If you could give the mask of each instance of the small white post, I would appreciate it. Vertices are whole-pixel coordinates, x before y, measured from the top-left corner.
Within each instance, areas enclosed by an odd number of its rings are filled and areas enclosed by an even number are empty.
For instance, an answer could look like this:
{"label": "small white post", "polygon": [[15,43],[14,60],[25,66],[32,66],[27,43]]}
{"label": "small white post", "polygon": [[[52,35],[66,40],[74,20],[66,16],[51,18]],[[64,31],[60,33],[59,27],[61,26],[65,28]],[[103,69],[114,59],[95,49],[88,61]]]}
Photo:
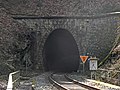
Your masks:
{"label": "small white post", "polygon": [[12,90],[13,86],[12,79],[12,74],[9,74],[9,78],[7,88],[6,90]]}

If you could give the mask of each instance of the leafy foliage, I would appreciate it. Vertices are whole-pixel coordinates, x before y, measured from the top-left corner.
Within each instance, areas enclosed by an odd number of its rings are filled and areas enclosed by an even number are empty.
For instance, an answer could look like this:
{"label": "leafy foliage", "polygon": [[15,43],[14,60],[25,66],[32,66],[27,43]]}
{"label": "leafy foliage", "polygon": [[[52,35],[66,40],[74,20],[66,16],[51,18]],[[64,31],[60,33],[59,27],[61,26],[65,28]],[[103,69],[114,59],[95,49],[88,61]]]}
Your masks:
{"label": "leafy foliage", "polygon": [[23,51],[27,46],[30,42],[30,37],[29,33],[30,34],[29,32],[32,30],[28,29],[25,25],[22,25],[16,21],[15,21],[12,19],[4,8],[0,8],[0,63],[7,63],[8,61],[11,62],[9,61],[14,62],[19,61],[21,57],[20,53],[23,52]]}

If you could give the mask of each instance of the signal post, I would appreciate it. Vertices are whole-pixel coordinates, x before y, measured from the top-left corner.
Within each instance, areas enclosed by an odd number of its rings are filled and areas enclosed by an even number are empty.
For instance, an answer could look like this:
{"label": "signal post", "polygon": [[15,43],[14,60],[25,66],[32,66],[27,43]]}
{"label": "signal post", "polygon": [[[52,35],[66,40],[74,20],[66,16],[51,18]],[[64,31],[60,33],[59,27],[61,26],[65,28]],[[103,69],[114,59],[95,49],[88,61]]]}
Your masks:
{"label": "signal post", "polygon": [[98,58],[94,57],[90,57],[90,60],[89,67],[91,71],[91,79],[96,79],[96,71],[98,67],[97,62],[98,62]]}
{"label": "signal post", "polygon": [[84,65],[88,58],[88,56],[80,56],[81,59],[83,63],[83,74],[85,72],[84,67]]}

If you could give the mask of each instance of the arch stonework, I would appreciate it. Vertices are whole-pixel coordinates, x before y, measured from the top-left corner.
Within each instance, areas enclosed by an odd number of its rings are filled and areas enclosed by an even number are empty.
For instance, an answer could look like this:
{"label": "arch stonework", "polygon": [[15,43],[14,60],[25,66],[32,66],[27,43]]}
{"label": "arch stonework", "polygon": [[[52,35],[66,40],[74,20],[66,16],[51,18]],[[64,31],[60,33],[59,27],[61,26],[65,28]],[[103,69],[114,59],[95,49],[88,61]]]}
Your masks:
{"label": "arch stonework", "polygon": [[47,40],[45,42],[42,55],[43,57],[43,62],[45,69],[45,71],[49,71],[62,72],[70,72],[77,71],[79,67],[79,54],[78,47],[73,36],[72,35],[68,30],[61,28],[59,28],[51,32],[47,38]]}
{"label": "arch stonework", "polygon": [[42,67],[43,70],[42,61],[43,61],[42,52],[44,45],[45,42],[49,34],[54,30],[58,28],[63,28],[69,30],[69,31],[73,36],[78,46],[79,52],[81,56],[82,53],[82,55],[87,53],[87,54],[96,56],[101,59],[103,59],[105,57],[112,47],[113,44],[116,36],[117,35],[116,31],[117,33],[116,27],[117,29],[117,22],[116,17],[105,17],[107,18],[89,19],[55,19],[26,19],[16,20],[21,23],[25,23],[28,27],[34,29],[32,30],[37,32],[37,51],[35,52],[37,57],[36,59],[37,63],[39,61],[38,65],[40,69]]}

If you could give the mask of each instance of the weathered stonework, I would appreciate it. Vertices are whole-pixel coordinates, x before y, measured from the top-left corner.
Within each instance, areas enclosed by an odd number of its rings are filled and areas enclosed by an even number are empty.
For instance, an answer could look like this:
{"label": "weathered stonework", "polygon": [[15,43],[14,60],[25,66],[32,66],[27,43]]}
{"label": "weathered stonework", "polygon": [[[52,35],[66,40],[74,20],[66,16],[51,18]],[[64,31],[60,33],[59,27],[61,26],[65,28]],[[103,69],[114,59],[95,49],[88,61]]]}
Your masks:
{"label": "weathered stonework", "polygon": [[[33,31],[37,32],[37,52],[35,52],[37,57],[36,59],[37,63],[39,60],[38,66],[44,65],[42,63],[43,59],[42,56],[42,52],[44,45],[45,42],[49,34],[54,30],[58,28],[62,28],[66,29],[70,32],[71,32],[78,46],[80,56],[81,55],[87,54],[89,55],[96,56],[101,59],[103,59],[105,57],[112,47],[116,36],[117,34],[117,21],[116,17],[105,17],[107,18],[89,19],[54,19],[26,19],[16,20],[21,23],[25,23],[28,27],[33,29]],[[41,68],[44,66],[40,67]]]}
{"label": "weathered stonework", "polygon": [[1,5],[9,11],[10,13],[15,14],[32,15],[48,16],[57,15],[65,15],[69,16],[82,15],[88,15],[86,14],[90,15],[104,13],[112,12],[116,11],[120,11],[120,0],[0,0],[0,5]]}
{"label": "weathered stonework", "polygon": [[[74,37],[77,43],[80,55],[85,54],[94,55],[101,59],[105,57],[110,50],[113,45],[115,38],[117,34],[117,25],[120,21],[117,17],[110,17],[94,19],[49,19],[51,20],[43,19],[25,19],[19,20],[15,19],[19,22],[23,24],[21,25],[14,20],[9,16],[9,19],[7,15],[7,14],[16,15],[24,15],[51,16],[61,16],[59,15],[68,16],[73,16],[92,15],[96,15],[120,11],[120,0],[0,0],[0,9],[3,8],[5,9],[5,15],[3,15],[4,13],[0,11],[0,21],[2,20],[2,25],[1,22],[0,22],[1,38],[0,36],[2,46],[7,46],[9,45],[14,46],[10,43],[14,42],[19,41],[20,43],[17,44],[18,47],[23,48],[25,47],[27,43],[22,42],[22,45],[17,36],[9,36],[13,34],[11,34],[7,35],[6,32],[12,31],[25,32],[25,33],[20,34],[23,36],[26,32],[30,33],[32,32],[31,30],[33,30],[33,32],[36,32],[36,42],[34,42],[35,47],[34,45],[31,49],[31,54],[30,51],[26,57],[27,57],[28,55],[30,60],[30,55],[32,55],[31,58],[33,61],[36,60],[36,62],[41,61],[37,64],[35,63],[39,68],[43,69],[42,64],[42,52],[45,41],[48,36],[54,29],[59,28],[64,28],[70,31]],[[7,39],[4,37],[8,37],[8,41],[5,45],[2,45],[2,39],[5,38],[6,41]],[[6,60],[6,55],[4,59]],[[30,30],[27,27],[31,28]],[[2,49],[1,51],[4,49],[0,48]],[[8,50],[7,48],[6,51]],[[26,25],[26,29],[25,28]]]}

